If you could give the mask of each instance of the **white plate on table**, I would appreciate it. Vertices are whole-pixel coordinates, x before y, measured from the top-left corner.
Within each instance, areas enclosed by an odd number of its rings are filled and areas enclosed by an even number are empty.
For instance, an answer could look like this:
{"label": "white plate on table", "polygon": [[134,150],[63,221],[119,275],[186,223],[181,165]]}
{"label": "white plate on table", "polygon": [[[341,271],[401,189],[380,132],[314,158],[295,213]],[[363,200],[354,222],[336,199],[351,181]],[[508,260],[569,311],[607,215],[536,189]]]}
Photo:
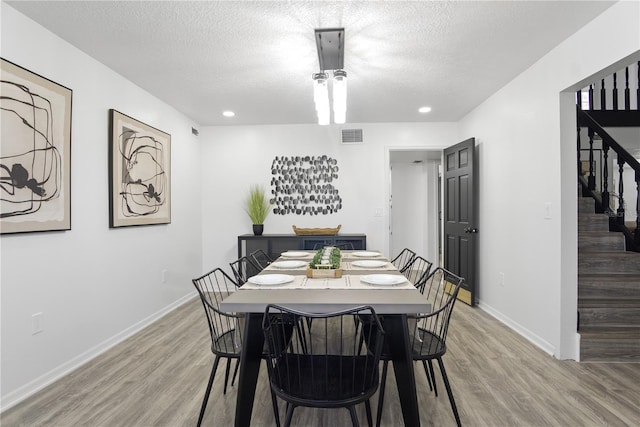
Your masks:
{"label": "white plate on table", "polygon": [[373,260],[357,260],[352,262],[352,265],[357,267],[368,268],[380,268],[386,266],[387,263],[385,261]]}
{"label": "white plate on table", "polygon": [[300,251],[289,251],[281,253],[281,256],[291,258],[295,258],[306,257],[310,254],[309,253]]}
{"label": "white plate on table", "polygon": [[384,285],[388,286],[397,285],[406,282],[406,278],[402,275],[382,274],[374,274],[370,275],[361,276],[360,280],[365,283],[376,285]]}
{"label": "white plate on table", "polygon": [[376,252],[364,251],[356,251],[358,252],[353,252],[352,255],[356,257],[376,257],[380,256],[380,253]]}
{"label": "white plate on table", "polygon": [[252,276],[248,280],[248,282],[258,285],[279,285],[291,282],[294,280],[294,276],[290,275],[280,274],[263,274],[261,275]]}
{"label": "white plate on table", "polygon": [[283,261],[279,261],[273,262],[269,264],[275,268],[284,269],[293,269],[303,267],[307,265],[307,261],[297,260],[287,260]]}

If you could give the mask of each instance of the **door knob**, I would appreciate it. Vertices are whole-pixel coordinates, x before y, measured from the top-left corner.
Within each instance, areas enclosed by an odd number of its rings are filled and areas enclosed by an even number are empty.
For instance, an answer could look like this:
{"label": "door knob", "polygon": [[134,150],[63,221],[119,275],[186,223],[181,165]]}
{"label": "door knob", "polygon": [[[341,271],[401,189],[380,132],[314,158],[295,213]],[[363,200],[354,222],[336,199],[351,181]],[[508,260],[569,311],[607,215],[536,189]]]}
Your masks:
{"label": "door knob", "polygon": [[478,232],[477,228],[473,228],[467,227],[469,228],[465,228],[464,231],[466,233],[474,234]]}

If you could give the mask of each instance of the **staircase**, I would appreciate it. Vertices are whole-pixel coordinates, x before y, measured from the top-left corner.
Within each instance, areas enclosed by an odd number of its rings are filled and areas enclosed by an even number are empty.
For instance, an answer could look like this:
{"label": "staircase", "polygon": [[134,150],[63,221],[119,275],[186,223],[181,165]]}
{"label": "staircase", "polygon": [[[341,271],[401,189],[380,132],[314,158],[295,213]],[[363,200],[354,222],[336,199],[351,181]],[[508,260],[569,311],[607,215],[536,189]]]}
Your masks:
{"label": "staircase", "polygon": [[578,291],[579,332],[581,336],[580,351],[581,361],[605,362],[640,362],[640,253],[625,251],[625,235],[620,232],[609,232],[609,215],[595,213],[595,200],[590,197],[580,197],[578,209]]}

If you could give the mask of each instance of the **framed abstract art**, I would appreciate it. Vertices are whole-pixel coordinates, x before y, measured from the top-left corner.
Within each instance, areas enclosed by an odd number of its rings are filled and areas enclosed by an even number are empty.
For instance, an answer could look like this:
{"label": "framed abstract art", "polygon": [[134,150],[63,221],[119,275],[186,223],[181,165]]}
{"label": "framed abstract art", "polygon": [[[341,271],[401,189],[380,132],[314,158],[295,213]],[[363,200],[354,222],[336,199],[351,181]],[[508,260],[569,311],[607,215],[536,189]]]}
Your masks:
{"label": "framed abstract art", "polygon": [[109,113],[109,196],[110,228],[139,225],[166,224],[171,222],[171,136],[166,133],[115,110],[111,109]]}
{"label": "framed abstract art", "polygon": [[72,90],[4,59],[0,59],[0,174],[0,234],[42,231],[71,230],[71,140]]}

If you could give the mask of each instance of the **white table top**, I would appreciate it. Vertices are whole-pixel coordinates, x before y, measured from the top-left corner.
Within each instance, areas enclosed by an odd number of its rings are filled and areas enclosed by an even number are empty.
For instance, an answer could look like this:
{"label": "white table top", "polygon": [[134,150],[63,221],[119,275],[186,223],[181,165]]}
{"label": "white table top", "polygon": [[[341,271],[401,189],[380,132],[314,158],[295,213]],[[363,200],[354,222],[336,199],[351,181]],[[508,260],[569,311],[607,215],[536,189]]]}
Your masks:
{"label": "white table top", "polygon": [[400,314],[421,313],[430,312],[430,305],[417,289],[391,289],[379,290],[345,289],[341,290],[327,289],[271,289],[267,290],[253,289],[241,290],[224,299],[220,304],[221,310],[229,312],[241,312],[258,313],[263,312],[268,304],[279,304],[296,310],[314,313],[323,313],[343,310],[363,305],[371,305],[378,314]]}
{"label": "white table top", "polygon": [[[344,310],[358,306],[367,305],[372,306],[378,314],[399,314],[426,313],[430,311],[430,305],[419,291],[412,287],[401,286],[396,287],[364,289],[360,286],[352,286],[360,280],[357,276],[351,276],[351,282],[347,282],[344,288],[320,289],[314,285],[301,288],[297,286],[282,289],[266,287],[247,286],[242,288],[222,301],[220,305],[221,310],[229,312],[262,313],[268,304],[277,304],[301,311],[315,313],[324,313]],[[348,272],[358,275],[374,273],[399,274],[398,270],[386,269],[380,269],[376,271],[356,271],[357,267]],[[354,251],[343,251],[343,261],[350,266],[357,259],[366,259],[351,256]],[[275,271],[268,269],[260,274],[279,273],[298,275],[298,271]],[[388,260],[380,255],[368,259]],[[309,279],[320,283],[323,279]],[[307,280],[296,276],[296,281]],[[300,268],[302,272],[306,271],[306,267]],[[280,258],[284,260],[291,258]]]}
{"label": "white table top", "polygon": [[378,314],[398,314],[425,313],[430,311],[430,305],[421,293],[408,282],[402,284],[390,286],[382,286],[363,284],[357,275],[346,275],[339,279],[312,279],[293,275],[294,281],[290,283],[276,286],[247,284],[221,302],[221,310],[229,312],[243,312],[256,313],[263,312],[268,304],[277,304],[301,311],[316,313],[324,313],[344,310],[358,306],[371,305]]}

